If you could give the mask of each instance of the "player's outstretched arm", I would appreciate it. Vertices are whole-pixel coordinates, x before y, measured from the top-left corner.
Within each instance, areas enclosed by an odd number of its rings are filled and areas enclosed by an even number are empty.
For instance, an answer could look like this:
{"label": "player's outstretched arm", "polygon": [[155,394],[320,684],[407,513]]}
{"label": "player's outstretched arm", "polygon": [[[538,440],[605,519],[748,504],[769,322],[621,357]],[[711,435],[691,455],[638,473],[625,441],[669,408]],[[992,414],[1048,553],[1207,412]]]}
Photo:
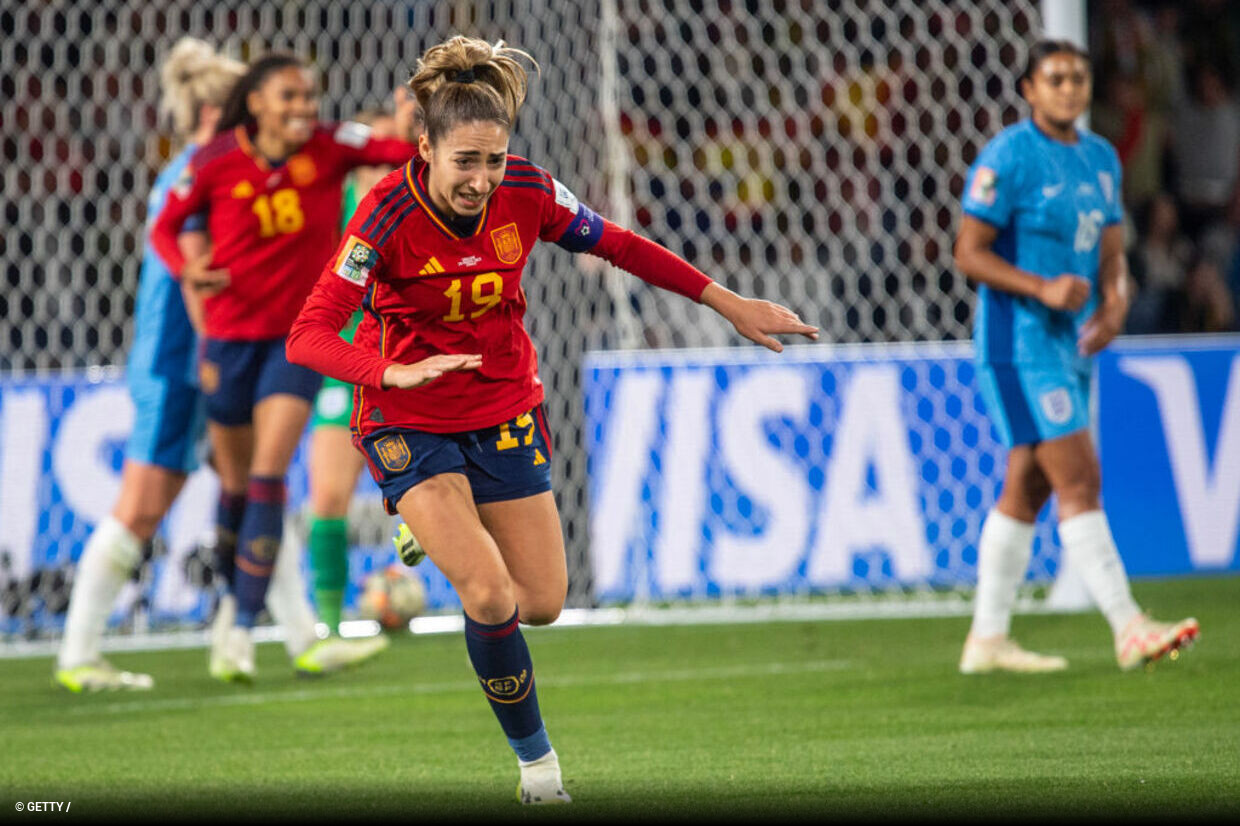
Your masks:
{"label": "player's outstretched arm", "polygon": [[752,341],[776,352],[782,352],[783,344],[772,336],[781,334],[797,334],[816,341],[819,333],[818,329],[804,322],[791,310],[773,302],[743,297],[713,281],[702,292],[700,301],[717,312],[729,321],[741,335]]}

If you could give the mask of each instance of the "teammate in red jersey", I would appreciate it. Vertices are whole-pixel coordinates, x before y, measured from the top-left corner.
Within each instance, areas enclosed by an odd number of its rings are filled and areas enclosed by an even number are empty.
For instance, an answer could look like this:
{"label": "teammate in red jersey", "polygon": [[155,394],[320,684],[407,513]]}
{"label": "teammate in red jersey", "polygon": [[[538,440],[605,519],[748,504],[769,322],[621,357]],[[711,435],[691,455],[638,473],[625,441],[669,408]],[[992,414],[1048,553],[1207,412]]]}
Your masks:
{"label": "teammate in red jersey", "polygon": [[[706,304],[722,314],[745,336],[777,351],[783,348],[771,334],[796,333],[815,339],[818,331],[778,304],[739,297],[660,246],[604,220],[538,166],[507,153],[511,125],[525,96],[526,78],[521,51],[458,36],[425,52],[410,83],[424,115],[418,157],[383,179],[364,200],[289,334],[289,359],[356,385],[353,430],[391,511],[398,512],[462,599],[468,653],[483,689],[521,765],[519,796],[526,803],[567,802],[559,765],[539,713],[533,666],[518,623],[547,624],[557,619],[567,591],[564,543],[549,476],[551,440],[541,406],[543,394],[532,344],[522,322],[526,301],[520,282],[526,259],[537,241],[551,241],[573,252],[590,251],[650,282]],[[367,313],[351,346],[336,334],[360,302]]]}
{"label": "teammate in red jersey", "polygon": [[[196,153],[152,231],[152,243],[175,275],[205,293],[205,345],[200,367],[213,460],[222,486],[217,521],[222,566],[235,600],[222,600],[212,644],[211,674],[223,680],[251,680],[255,672],[250,631],[263,604],[282,535],[286,472],[304,429],[322,376],[286,360],[284,337],[338,238],[343,178],[356,165],[405,163],[416,151],[414,144],[398,139],[374,140],[362,124],[318,124],[314,78],[294,55],[272,54],[255,61],[229,95],[216,138]],[[176,247],[175,238],[186,218],[206,211],[212,254],[186,262]],[[400,134],[409,135],[414,105],[408,100],[399,110]],[[377,651],[385,640],[378,638],[370,642]]]}

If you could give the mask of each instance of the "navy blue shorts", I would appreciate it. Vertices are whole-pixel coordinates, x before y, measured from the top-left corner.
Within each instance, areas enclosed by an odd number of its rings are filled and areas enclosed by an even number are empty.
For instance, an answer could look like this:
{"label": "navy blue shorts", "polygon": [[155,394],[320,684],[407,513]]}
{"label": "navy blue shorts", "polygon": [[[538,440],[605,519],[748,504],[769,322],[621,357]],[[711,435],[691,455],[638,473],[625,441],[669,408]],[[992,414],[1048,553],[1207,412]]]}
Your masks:
{"label": "navy blue shorts", "polygon": [[257,341],[231,341],[207,339],[199,370],[200,385],[205,398],[207,419],[227,427],[250,424],[254,406],[268,396],[279,394],[293,395],[312,403],[322,383],[322,376],[313,370],[288,362],[285,352],[285,338]]}
{"label": "navy blue shorts", "polygon": [[366,457],[372,475],[382,491],[387,512],[397,514],[396,505],[407,491],[428,478],[443,473],[462,473],[467,477],[476,504],[524,498],[550,490],[551,439],[543,409],[539,406],[497,426],[457,433],[441,434],[405,428],[384,428],[357,441]]}

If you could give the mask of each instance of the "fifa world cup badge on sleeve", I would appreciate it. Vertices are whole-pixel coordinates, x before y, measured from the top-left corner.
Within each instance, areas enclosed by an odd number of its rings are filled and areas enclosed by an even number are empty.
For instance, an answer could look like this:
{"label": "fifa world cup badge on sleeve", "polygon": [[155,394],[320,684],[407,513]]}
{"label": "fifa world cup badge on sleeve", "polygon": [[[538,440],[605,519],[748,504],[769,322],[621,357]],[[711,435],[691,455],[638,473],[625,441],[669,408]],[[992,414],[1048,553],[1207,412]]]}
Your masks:
{"label": "fifa world cup badge on sleeve", "polygon": [[975,174],[970,188],[969,197],[982,204],[989,206],[994,204],[996,193],[995,189],[997,177],[995,171],[987,167],[979,167]]}
{"label": "fifa world cup badge on sleeve", "polygon": [[343,246],[342,250],[333,267],[333,272],[352,283],[363,286],[367,283],[370,272],[378,262],[378,254],[376,250],[363,240],[351,234]]}

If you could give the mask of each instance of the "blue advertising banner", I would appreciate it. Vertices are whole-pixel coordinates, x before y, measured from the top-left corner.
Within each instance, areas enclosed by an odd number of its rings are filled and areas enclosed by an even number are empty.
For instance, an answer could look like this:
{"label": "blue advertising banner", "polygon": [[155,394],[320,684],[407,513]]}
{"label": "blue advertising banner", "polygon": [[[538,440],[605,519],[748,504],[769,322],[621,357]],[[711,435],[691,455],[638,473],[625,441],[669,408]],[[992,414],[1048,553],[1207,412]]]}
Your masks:
{"label": "blue advertising banner", "polygon": [[[973,584],[976,574],[976,545],[982,519],[997,497],[1006,456],[977,392],[969,345],[788,347],[782,355],[754,349],[590,354],[584,369],[591,488],[591,552],[596,596],[603,600],[656,599]],[[1099,361],[1097,405],[1106,504],[1121,552],[1133,575],[1237,569],[1236,529],[1240,490],[1240,382],[1233,378],[1240,340],[1123,342]],[[1029,580],[1050,581],[1059,567],[1053,501],[1039,520]]]}
{"label": "blue advertising banner", "polygon": [[[64,578],[40,577],[40,573],[68,570],[78,559],[94,525],[110,512],[117,498],[126,442],[133,424],[133,406],[121,372],[103,369],[82,375],[0,381],[0,587],[6,596],[0,615],[0,631],[15,633],[56,628],[64,618],[46,609],[51,593],[32,600],[29,595],[60,587]],[[153,560],[143,579],[123,593],[114,620],[140,599],[146,604],[147,621],[154,625],[205,622],[212,600],[187,577],[187,559],[211,533],[219,488],[213,472],[204,468],[193,473],[159,532],[167,553]],[[345,602],[352,607],[366,575],[395,561],[395,552],[390,540],[396,521],[383,515],[390,526],[377,546],[353,548],[350,554],[350,583]],[[456,607],[460,604],[446,579],[427,560],[413,570],[426,584],[428,610]],[[288,474],[289,512],[303,510],[308,496],[306,435]],[[377,487],[364,470],[353,497],[373,512],[382,508]]]}
{"label": "blue advertising banner", "polygon": [[1202,339],[1122,340],[1099,356],[1097,366],[1099,451],[1102,459],[1104,508],[1131,575],[1169,575],[1200,571],[1240,570],[1238,531],[1240,524],[1240,343],[1233,337]]}

